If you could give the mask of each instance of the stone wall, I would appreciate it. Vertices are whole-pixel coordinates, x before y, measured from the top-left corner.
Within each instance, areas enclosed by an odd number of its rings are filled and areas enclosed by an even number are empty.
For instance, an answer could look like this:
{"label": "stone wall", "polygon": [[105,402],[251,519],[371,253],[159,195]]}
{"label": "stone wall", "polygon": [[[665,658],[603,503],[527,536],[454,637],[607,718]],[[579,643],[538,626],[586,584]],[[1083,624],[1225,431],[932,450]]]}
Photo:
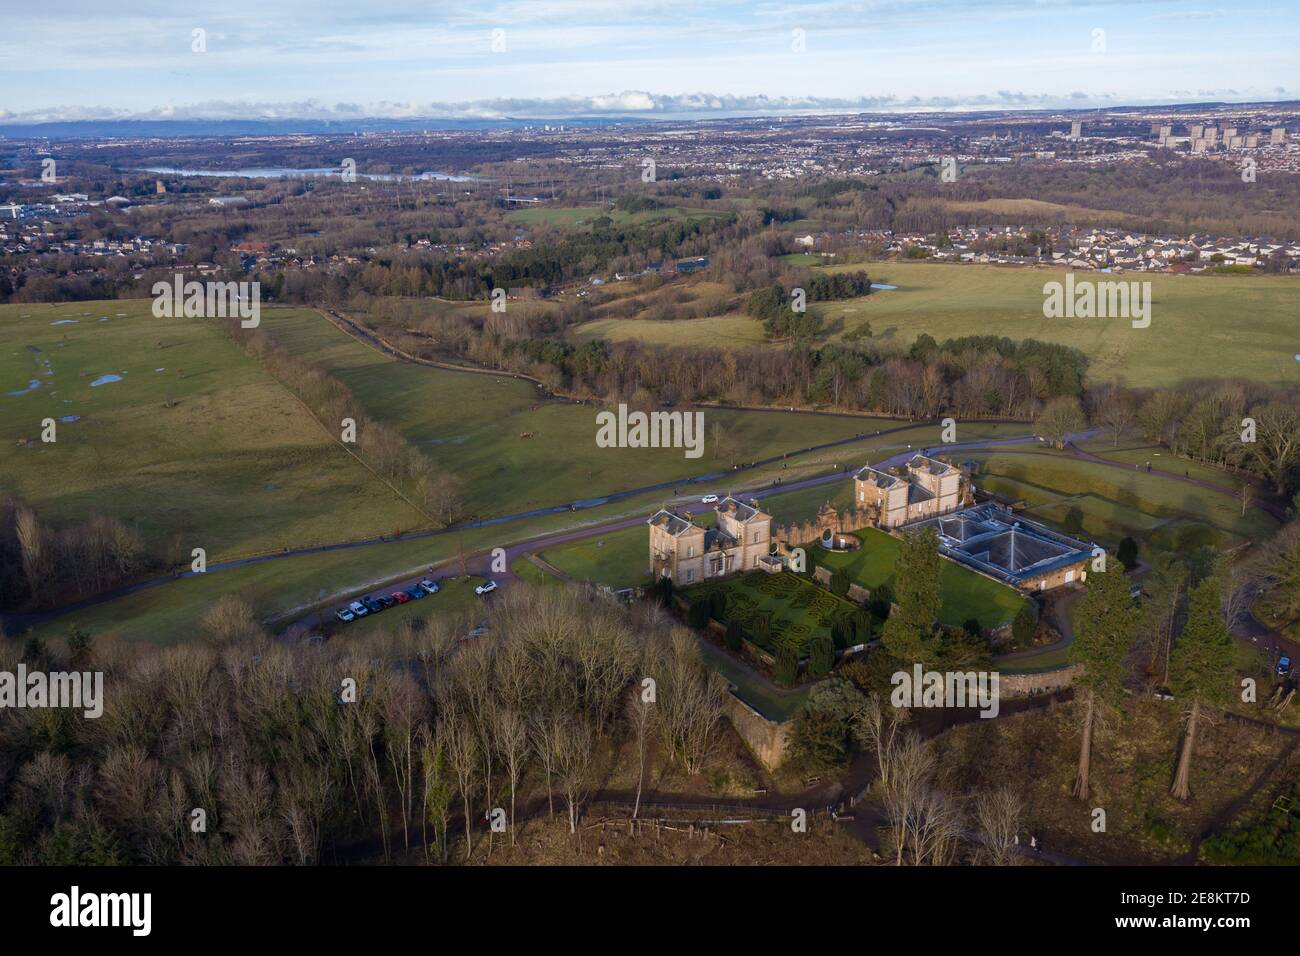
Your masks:
{"label": "stone wall", "polygon": [[869,508],[847,510],[839,514],[832,509],[828,512],[823,512],[819,519],[796,525],[778,525],[772,539],[789,548],[798,547],[818,543],[827,528],[837,535],[848,534],[874,525],[877,513]]}
{"label": "stone wall", "polygon": [[732,725],[761,763],[770,770],[776,769],[785,759],[789,743],[789,725],[769,720],[729,691],[726,697],[726,714]]}
{"label": "stone wall", "polygon": [[1034,693],[1044,693],[1070,686],[1079,672],[1081,665],[1075,664],[1044,672],[1020,674],[1001,674],[999,681],[999,694],[1007,696],[1024,696]]}

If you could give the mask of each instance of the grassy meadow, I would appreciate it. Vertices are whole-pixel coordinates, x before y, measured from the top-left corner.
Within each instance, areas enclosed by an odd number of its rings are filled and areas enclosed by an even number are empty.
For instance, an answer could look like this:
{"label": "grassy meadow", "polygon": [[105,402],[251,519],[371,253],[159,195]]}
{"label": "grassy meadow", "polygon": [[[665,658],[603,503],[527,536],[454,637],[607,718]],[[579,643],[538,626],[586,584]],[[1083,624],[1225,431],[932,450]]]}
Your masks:
{"label": "grassy meadow", "polygon": [[[1242,516],[1239,498],[1172,478],[1170,471],[1181,477],[1181,469],[1171,467],[1165,472],[1155,468],[1148,474],[1141,454],[1129,470],[1075,459],[1047,449],[1024,451],[1001,449],[994,453],[972,451],[969,457],[981,464],[975,484],[1008,499],[1027,502],[1029,516],[1061,528],[1073,510],[1086,536],[1112,548],[1126,535],[1135,538],[1144,553],[1151,550],[1179,552],[1204,545],[1225,548],[1250,540],[1263,540],[1274,532],[1276,521],[1255,507]],[[1218,481],[1226,485],[1232,479],[1218,472]],[[1106,454],[1099,446],[1093,453]]]}
{"label": "grassy meadow", "polygon": [[[286,389],[206,320],[153,318],[148,300],[112,302],[0,306],[0,441],[8,451],[0,461],[0,493],[27,500],[47,520],[80,520],[97,511],[134,525],[152,548],[161,549],[173,541],[187,558],[192,547],[205,547],[210,562],[287,546],[303,546],[375,535],[418,524],[422,518],[347,454]],[[56,442],[41,442],[42,419],[57,419]]]}
{"label": "grassy meadow", "polygon": [[686,458],[682,449],[614,449],[595,446],[597,406],[543,400],[534,384],[507,375],[482,375],[430,368],[397,361],[362,344],[313,312],[283,312],[262,321],[274,338],[295,355],[322,364],[350,387],[364,413],[399,429],[409,442],[464,481],[468,510],[477,516],[489,517],[600,497],[630,488],[730,470],[730,459],[716,455],[715,424],[742,449],[745,461],[762,458],[891,426],[892,422],[873,419],[795,416],[775,411],[704,411],[706,442],[702,458]]}
{"label": "grassy meadow", "polygon": [[[1300,311],[1300,278],[1267,276],[1147,276],[1140,274],[1087,274],[1086,278],[1152,282],[1152,323],[1147,329],[1133,329],[1128,319],[1047,319],[1042,315],[1044,282],[1063,279],[1064,270],[889,260],[824,267],[833,271],[866,270],[875,282],[898,286],[856,299],[810,304],[810,309],[824,319],[825,340],[835,340],[869,322],[874,337],[908,344],[924,332],[939,340],[973,334],[1039,339],[1077,347],[1089,356],[1093,380],[1121,380],[1133,386],[1162,386],[1202,377],[1239,377],[1277,383],[1300,380],[1293,320]],[[763,342],[760,322],[737,313],[711,318],[657,322],[641,319],[600,319],[581,326],[573,333],[580,338],[637,339],[650,344],[699,343],[748,346]]]}

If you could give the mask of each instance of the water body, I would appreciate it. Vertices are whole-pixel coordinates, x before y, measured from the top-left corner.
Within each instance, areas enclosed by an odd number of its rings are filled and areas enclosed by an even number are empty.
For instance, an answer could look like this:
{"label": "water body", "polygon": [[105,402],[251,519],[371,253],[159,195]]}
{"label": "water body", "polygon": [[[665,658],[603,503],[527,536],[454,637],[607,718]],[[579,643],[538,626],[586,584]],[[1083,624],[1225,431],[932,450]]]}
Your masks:
{"label": "water body", "polygon": [[70,324],[79,324],[79,319],[60,319],[51,322],[51,326],[56,326]]}
{"label": "water body", "polygon": [[81,417],[78,415],[66,415],[59,418],[60,422],[65,423],[72,423],[78,421]]}
{"label": "water body", "polygon": [[121,381],[122,377],[119,375],[110,373],[103,375],[89,383],[91,388],[114,382]]}
{"label": "water body", "polygon": [[891,291],[897,289],[897,285],[875,283],[871,283],[870,288],[873,290]]}
{"label": "water body", "polygon": [[21,396],[29,393],[40,387],[41,383],[39,380],[30,380],[27,388],[8,392],[8,396]]}
{"label": "water body", "polygon": [[[304,168],[276,167],[255,167],[232,170],[214,170],[160,167],[146,167],[139,171],[158,174],[187,177],[202,176],[217,178],[296,179],[335,177],[341,176],[342,170],[336,167]],[[440,181],[463,182],[488,181],[475,176],[453,174],[437,171],[428,171],[418,174],[371,174],[356,172],[357,178],[384,182],[407,181]]]}

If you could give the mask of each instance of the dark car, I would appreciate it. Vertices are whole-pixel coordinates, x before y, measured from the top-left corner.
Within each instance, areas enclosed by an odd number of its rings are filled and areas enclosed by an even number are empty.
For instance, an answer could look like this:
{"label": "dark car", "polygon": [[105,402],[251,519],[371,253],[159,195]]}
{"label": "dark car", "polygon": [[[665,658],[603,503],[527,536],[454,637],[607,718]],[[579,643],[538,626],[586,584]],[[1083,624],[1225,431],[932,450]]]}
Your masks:
{"label": "dark car", "polygon": [[418,586],[412,586],[411,588],[407,589],[405,593],[412,599],[421,599],[426,596],[426,592]]}
{"label": "dark car", "polygon": [[392,608],[397,603],[393,597],[389,595],[380,595],[377,599],[384,609]]}
{"label": "dark car", "polygon": [[370,613],[378,613],[384,609],[384,605],[379,601],[372,597],[367,597],[361,600],[364,605]]}

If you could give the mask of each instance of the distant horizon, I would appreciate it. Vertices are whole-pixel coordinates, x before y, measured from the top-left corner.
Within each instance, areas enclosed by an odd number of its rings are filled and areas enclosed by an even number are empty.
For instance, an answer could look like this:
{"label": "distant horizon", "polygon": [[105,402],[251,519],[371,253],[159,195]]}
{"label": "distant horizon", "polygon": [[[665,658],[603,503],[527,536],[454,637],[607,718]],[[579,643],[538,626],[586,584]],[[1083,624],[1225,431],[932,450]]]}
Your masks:
{"label": "distant horizon", "polygon": [[1264,103],[1300,100],[1300,8],[1270,0],[1241,0],[1228,7],[1207,8],[1198,0],[1078,0],[1053,4],[1021,0],[819,0],[808,4],[775,0],[699,0],[686,9],[668,0],[445,0],[432,4],[407,0],[286,0],[272,5],[248,0],[198,0],[181,13],[165,0],[131,0],[111,8],[95,0],[53,0],[6,12],[7,32],[0,36],[0,122],[6,125],[115,120],[569,119],[616,116],[681,118],[735,114],[1107,109],[1194,103]]}
{"label": "distant horizon", "polygon": [[773,110],[730,110],[650,113],[492,116],[474,117],[439,115],[417,116],[390,116],[360,113],[346,116],[295,115],[271,116],[109,116],[27,122],[0,117],[0,137],[17,138],[85,134],[98,130],[120,133],[131,130],[188,135],[185,131],[211,128],[222,134],[247,130],[290,133],[299,131],[374,132],[450,131],[476,129],[501,129],[570,124],[585,127],[726,120],[845,119],[859,118],[884,122],[916,115],[954,119],[976,119],[1004,114],[1047,117],[1134,112],[1183,112],[1242,109],[1264,111],[1300,107],[1300,99],[1269,101],[1212,101],[1114,104],[1108,107],[1059,108],[1036,106],[1003,106],[935,108],[852,109],[840,108]]}

